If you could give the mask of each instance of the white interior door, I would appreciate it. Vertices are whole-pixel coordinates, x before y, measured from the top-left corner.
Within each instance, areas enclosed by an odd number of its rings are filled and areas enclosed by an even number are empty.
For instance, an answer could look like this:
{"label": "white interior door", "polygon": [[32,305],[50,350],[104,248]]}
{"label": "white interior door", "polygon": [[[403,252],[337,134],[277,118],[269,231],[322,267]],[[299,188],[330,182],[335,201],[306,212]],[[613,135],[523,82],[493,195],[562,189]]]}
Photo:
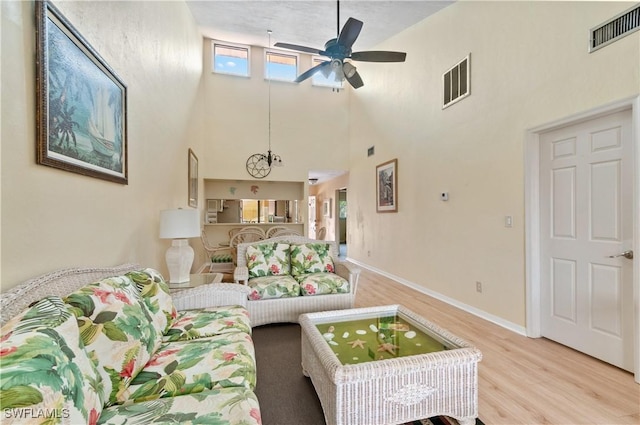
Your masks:
{"label": "white interior door", "polygon": [[618,254],[632,250],[633,242],[632,192],[633,188],[631,121],[631,111],[623,111],[542,134],[540,138],[540,161],[541,331],[542,335],[629,371],[633,371],[633,261]]}

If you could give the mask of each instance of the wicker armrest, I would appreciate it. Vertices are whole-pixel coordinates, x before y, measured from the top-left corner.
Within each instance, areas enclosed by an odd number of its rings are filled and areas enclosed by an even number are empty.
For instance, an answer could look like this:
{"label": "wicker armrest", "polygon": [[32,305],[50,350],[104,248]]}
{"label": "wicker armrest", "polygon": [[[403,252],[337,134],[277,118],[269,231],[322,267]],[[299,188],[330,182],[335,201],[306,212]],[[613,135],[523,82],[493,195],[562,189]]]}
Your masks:
{"label": "wicker armrest", "polygon": [[249,276],[248,269],[246,266],[239,266],[235,268],[234,273],[234,281],[237,283],[244,284],[242,285],[247,285]]}
{"label": "wicker armrest", "polygon": [[341,261],[335,261],[335,267],[336,273],[340,276],[349,281],[350,285],[350,290],[352,294],[355,294],[357,289],[358,281],[361,270],[356,266],[350,263]]}
{"label": "wicker armrest", "polygon": [[247,307],[248,295],[250,291],[248,287],[230,283],[214,283],[184,290],[172,295],[173,302],[177,310],[182,310],[234,305],[239,305]]}
{"label": "wicker armrest", "polygon": [[85,285],[107,277],[123,275],[128,272],[141,269],[138,264],[124,264],[113,267],[100,267],[72,268],[57,270],[29,280],[0,294],[0,325],[4,325],[8,320],[18,314],[32,303],[48,296],[56,296],[63,298]]}

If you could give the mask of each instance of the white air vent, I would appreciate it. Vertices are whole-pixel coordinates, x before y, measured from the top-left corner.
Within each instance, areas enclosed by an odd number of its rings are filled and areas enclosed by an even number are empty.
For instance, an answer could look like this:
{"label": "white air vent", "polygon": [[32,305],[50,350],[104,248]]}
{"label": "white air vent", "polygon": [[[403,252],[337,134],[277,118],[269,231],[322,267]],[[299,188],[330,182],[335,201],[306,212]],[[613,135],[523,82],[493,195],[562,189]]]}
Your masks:
{"label": "white air vent", "polygon": [[470,54],[453,67],[443,74],[443,109],[461,100],[470,94]]}
{"label": "white air vent", "polygon": [[590,30],[590,46],[589,51],[592,52],[601,48],[611,43],[640,29],[640,4],[639,4],[622,13],[602,24]]}

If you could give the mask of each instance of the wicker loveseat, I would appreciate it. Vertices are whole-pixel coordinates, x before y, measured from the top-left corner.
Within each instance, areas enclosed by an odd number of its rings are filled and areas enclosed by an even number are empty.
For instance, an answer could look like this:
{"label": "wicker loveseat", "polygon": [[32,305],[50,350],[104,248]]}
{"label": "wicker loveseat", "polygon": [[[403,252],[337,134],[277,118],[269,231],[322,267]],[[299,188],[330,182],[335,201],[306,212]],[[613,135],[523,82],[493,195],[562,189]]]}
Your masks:
{"label": "wicker loveseat", "polygon": [[89,424],[182,423],[256,425],[261,423],[259,405],[253,389],[256,381],[255,357],[247,306],[247,288],[232,284],[213,284],[186,290],[171,296],[167,284],[158,272],[133,265],[123,265],[115,268],[91,269],[66,269],[31,280],[1,295],[2,328],[0,332],[0,395],[3,423]]}
{"label": "wicker loveseat", "polygon": [[339,260],[337,245],[335,241],[322,241],[294,235],[272,237],[261,241],[239,244],[237,248],[237,266],[234,273],[234,280],[251,288],[248,305],[252,326],[283,322],[297,323],[300,314],[314,312],[352,308],[354,304],[360,270],[349,263]]}

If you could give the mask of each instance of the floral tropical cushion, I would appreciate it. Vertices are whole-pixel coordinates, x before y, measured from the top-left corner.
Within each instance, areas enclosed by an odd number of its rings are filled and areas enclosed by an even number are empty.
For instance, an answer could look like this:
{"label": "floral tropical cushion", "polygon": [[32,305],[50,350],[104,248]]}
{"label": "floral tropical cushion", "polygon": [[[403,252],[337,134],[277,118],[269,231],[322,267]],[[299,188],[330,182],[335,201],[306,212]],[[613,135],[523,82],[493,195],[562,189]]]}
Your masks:
{"label": "floral tropical cushion", "polygon": [[180,311],[177,316],[171,327],[165,334],[163,338],[163,342],[176,341],[181,341],[217,335],[232,332],[243,332],[251,334],[251,326],[247,309],[241,306],[227,306],[225,307],[215,307],[197,310],[188,310]]}
{"label": "floral tropical cushion", "polygon": [[102,377],[102,389],[106,404],[112,404],[124,401],[123,393],[131,381],[145,365],[161,344],[162,335],[153,325],[151,315],[132,280],[126,276],[118,276],[104,279],[98,282],[83,287],[66,297],[65,301],[76,316],[81,338],[90,357],[98,366],[98,371]]}
{"label": "floral tropical cushion", "polygon": [[294,276],[312,273],[325,272],[333,273],[335,271],[334,264],[330,251],[330,245],[323,243],[306,243],[308,244],[291,245],[291,274]]}
{"label": "floral tropical cushion", "polygon": [[[29,418],[31,423],[46,424],[62,423],[83,424],[94,424],[103,409],[103,397],[96,389],[102,385],[100,376],[84,350],[75,317],[58,297],[48,297],[39,301],[5,324],[0,331],[0,361],[2,365],[0,376],[0,409],[5,420],[9,423],[11,418]],[[33,417],[40,412],[46,417]]]}
{"label": "floral tropical cushion", "polygon": [[264,276],[273,276],[286,275],[290,273],[290,264],[289,255],[290,245],[285,243],[261,243],[263,244],[250,245],[247,249],[246,253],[247,259],[247,266],[249,273],[249,278]]}
{"label": "floral tropical cushion", "polygon": [[285,276],[269,276],[252,278],[248,280],[248,285],[251,289],[251,293],[249,295],[249,299],[254,300],[276,298],[291,297],[300,296],[300,284],[291,276],[287,275]]}
{"label": "floral tropical cushion", "polygon": [[140,373],[134,378],[126,392],[126,396],[129,401],[146,401],[164,397],[169,397],[201,392],[212,388],[242,386],[250,389],[254,388],[256,380],[255,352],[251,336],[245,333],[235,332],[191,341],[171,342],[162,345]]}
{"label": "floral tropical cushion", "polygon": [[171,325],[177,314],[177,312],[170,294],[170,290],[162,275],[158,271],[148,268],[143,270],[131,272],[126,274],[136,285],[141,295],[145,305],[153,317],[154,324],[156,328],[165,333]]}
{"label": "floral tropical cushion", "polygon": [[301,292],[302,296],[349,293],[349,282],[337,274],[321,272],[295,276],[297,280],[300,284]]}
{"label": "floral tropical cushion", "polygon": [[161,423],[166,424],[237,425],[258,425],[262,424],[258,400],[254,392],[244,387],[232,387],[230,388],[218,388],[200,393],[174,397],[164,398],[132,404],[112,406],[104,410],[98,421],[99,425],[121,425]]}

